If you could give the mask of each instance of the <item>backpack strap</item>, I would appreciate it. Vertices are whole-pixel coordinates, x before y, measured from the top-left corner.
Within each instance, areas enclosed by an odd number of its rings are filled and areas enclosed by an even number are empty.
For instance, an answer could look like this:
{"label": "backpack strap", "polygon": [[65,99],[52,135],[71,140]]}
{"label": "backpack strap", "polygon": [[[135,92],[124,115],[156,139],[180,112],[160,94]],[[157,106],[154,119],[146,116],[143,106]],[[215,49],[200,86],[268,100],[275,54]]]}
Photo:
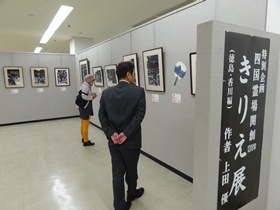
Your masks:
{"label": "backpack strap", "polygon": [[87,95],[89,94],[81,91],[83,90],[79,90],[79,93],[82,94],[82,93],[86,95]]}

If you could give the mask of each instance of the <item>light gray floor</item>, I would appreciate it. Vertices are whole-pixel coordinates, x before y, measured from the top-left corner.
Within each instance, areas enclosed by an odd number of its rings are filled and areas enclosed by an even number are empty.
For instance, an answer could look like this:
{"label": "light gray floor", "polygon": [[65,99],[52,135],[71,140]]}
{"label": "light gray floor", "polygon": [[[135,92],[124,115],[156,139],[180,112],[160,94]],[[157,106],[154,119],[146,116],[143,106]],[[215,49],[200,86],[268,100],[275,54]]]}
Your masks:
{"label": "light gray floor", "polygon": [[[91,125],[89,129],[90,137],[96,144],[95,146],[86,148],[82,146],[81,139],[79,132],[80,118],[70,118],[70,119],[41,122],[0,127],[0,210],[113,210],[112,203],[113,202],[111,180],[111,167],[110,158],[105,137],[102,131]],[[132,202],[131,210],[192,210],[192,184],[186,180],[173,173],[141,154],[139,164],[139,179],[138,184],[146,189],[143,197]]]}

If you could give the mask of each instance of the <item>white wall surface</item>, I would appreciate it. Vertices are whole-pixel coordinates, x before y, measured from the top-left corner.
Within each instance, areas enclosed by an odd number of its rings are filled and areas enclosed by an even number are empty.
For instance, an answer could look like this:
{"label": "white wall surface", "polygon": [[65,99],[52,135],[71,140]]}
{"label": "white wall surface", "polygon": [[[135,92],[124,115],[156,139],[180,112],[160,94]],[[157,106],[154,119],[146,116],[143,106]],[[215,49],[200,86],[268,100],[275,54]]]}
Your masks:
{"label": "white wall surface", "polygon": [[72,38],[71,38],[69,42],[70,54],[76,54],[81,51],[86,49],[87,48],[92,46],[94,42],[94,40],[89,38],[82,38],[74,37]]}
{"label": "white wall surface", "polygon": [[232,24],[237,25],[243,26],[260,30],[265,30],[266,21],[267,1],[268,0],[216,0],[216,16],[215,20],[221,21]]}
{"label": "white wall surface", "polygon": [[[3,72],[0,75],[0,124],[6,124],[36,120],[40,120],[65,117],[78,115],[75,107],[74,100],[76,93],[76,80],[75,55],[44,54],[22,53],[10,53],[2,52],[0,55],[0,69],[3,71],[4,66],[19,66],[23,67],[24,88],[17,88],[20,94],[11,94],[11,88],[5,88],[4,81],[4,76]],[[48,71],[49,87],[43,87],[44,93],[37,93],[37,88],[33,88],[31,85],[30,67],[47,67]],[[66,91],[60,91],[60,87],[56,87],[55,80],[54,68],[69,68],[70,76],[70,86],[66,86]]]}
{"label": "white wall surface", "polygon": [[[142,150],[192,178],[193,147],[194,133],[194,121],[195,97],[191,95],[190,84],[189,57],[189,53],[196,51],[196,27],[198,23],[204,22],[214,17],[213,2],[207,0],[206,2],[177,13],[168,17],[126,33],[78,54],[77,61],[87,58],[90,60],[90,69],[94,66],[103,66],[113,64],[117,64],[123,60],[123,56],[132,53],[137,53],[138,57],[138,61],[140,85],[145,88],[142,54],[143,51],[163,46],[164,62],[165,86],[166,92],[146,92],[147,110],[146,116],[143,122],[143,145]],[[179,61],[184,62],[187,67],[187,74],[183,79],[178,81],[176,86],[174,86],[175,77],[174,74],[174,66]],[[100,96],[93,103],[96,115],[90,120],[95,124],[100,126],[97,114],[99,107],[99,102]],[[181,104],[172,103],[172,93],[181,94],[182,100]],[[152,94],[159,94],[159,103],[152,102]],[[100,88],[93,87],[93,90],[98,93]],[[210,11],[206,14],[200,15],[205,10]],[[108,88],[105,81],[105,87],[100,89]]]}
{"label": "white wall surface", "polygon": [[[280,198],[279,200],[280,192],[280,181],[279,177],[280,171],[280,143],[279,139],[280,133],[279,127],[280,123],[280,113],[278,108],[280,105],[280,86],[278,81],[276,88],[275,118],[273,132],[273,138],[271,156],[270,174],[269,181],[268,199],[267,206],[267,210],[280,210]],[[280,18],[280,0],[267,0],[267,9],[266,30],[269,32],[280,34],[280,26],[279,22]],[[278,74],[277,80],[280,81],[280,74]],[[280,55],[276,55],[279,61],[280,63]]]}
{"label": "white wall surface", "polygon": [[[224,19],[230,23],[239,25],[250,26],[251,28],[264,29],[265,25],[266,0],[260,0],[256,2],[253,0],[235,0],[234,2],[226,0],[207,0],[197,5],[171,15],[157,21],[131,31],[88,49],[82,52],[77,55],[76,61],[87,58],[90,60],[90,66],[102,66],[119,63],[124,55],[136,52],[138,56],[140,85],[145,88],[142,58],[142,52],[154,48],[163,47],[164,57],[165,92],[156,92],[159,95],[159,103],[152,102],[152,96],[155,92],[148,91],[146,92],[147,108],[147,113],[143,125],[143,150],[149,154],[191,177],[193,176],[193,147],[194,139],[195,103],[196,97],[191,95],[190,85],[189,58],[189,53],[196,51],[196,29],[198,24],[215,19],[220,20]],[[175,77],[173,71],[177,61],[183,62],[187,67],[187,73],[184,79],[178,81],[176,86],[174,86]],[[181,94],[182,100],[182,104],[175,104],[171,102],[172,93]],[[95,113],[98,113],[100,96],[93,102]],[[90,121],[99,126],[100,124],[97,115]],[[104,88],[94,88],[92,89],[100,95],[99,91],[107,87],[106,82]]]}
{"label": "white wall surface", "polygon": [[[41,55],[21,53],[0,53],[1,67],[9,65],[23,66],[24,72],[25,88],[19,88],[20,95],[12,96],[9,89],[5,89],[4,84],[0,82],[0,124],[53,118],[77,115],[78,113],[73,105],[73,100],[81,83],[79,64],[79,60],[88,58],[90,62],[90,69],[95,66],[102,66],[119,63],[126,54],[137,53],[138,61],[140,85],[145,88],[142,55],[143,51],[159,47],[163,47],[164,54],[165,92],[146,92],[147,108],[147,113],[143,123],[143,150],[148,153],[185,174],[196,179],[193,169],[193,150],[195,134],[195,121],[199,120],[195,114],[197,96],[192,96],[190,88],[189,53],[197,51],[197,25],[212,20],[217,20],[264,31],[266,23],[266,10],[267,0],[236,0],[232,1],[226,0],[207,0],[197,5],[121,35],[82,51],[74,57],[69,55]],[[278,210],[280,205],[279,197],[280,193],[278,176],[280,159],[279,154],[280,144],[277,138],[280,134],[276,126],[273,135],[272,161],[270,179],[269,196],[267,210]],[[41,96],[31,87],[29,67],[41,65],[49,67],[49,79],[50,85]],[[67,92],[60,92],[59,88],[55,87],[53,69],[55,67],[70,67],[71,86],[67,88]],[[187,73],[184,79],[178,81],[174,87],[175,78],[173,72],[176,61],[182,61],[187,67]],[[98,98],[93,102],[95,115],[90,122],[100,126],[97,114],[99,107],[100,92],[108,87],[105,81],[105,87],[100,88],[92,87],[93,91],[97,92]],[[172,93],[182,94],[182,104],[175,104],[170,101]],[[153,93],[159,94],[160,103],[154,103],[151,99]],[[279,114],[276,109],[275,126],[280,120]],[[280,95],[277,91],[277,104],[279,104]],[[268,0],[269,2],[278,3],[278,0]],[[4,81],[3,74],[0,74],[0,80]],[[211,52],[214,57],[216,52]],[[210,173],[208,178],[213,178]],[[274,6],[268,7],[274,9]]]}
{"label": "white wall surface", "polygon": [[[266,210],[279,210],[280,208],[280,181],[279,177],[280,171],[280,143],[279,139],[280,133],[279,127],[280,123],[280,109],[279,111],[280,103],[280,74],[278,74],[277,81],[278,81],[276,89],[276,99],[275,107],[276,107],[274,111],[275,116],[273,130],[273,138],[271,156],[270,173],[269,180],[268,201]],[[280,55],[278,52],[278,61],[280,62]],[[280,67],[280,63],[279,64]]]}
{"label": "white wall surface", "polygon": [[280,1],[278,0],[268,0],[267,13],[266,31],[280,34],[280,26],[279,22],[280,18]]}
{"label": "white wall surface", "polygon": [[[79,66],[79,60],[88,58],[90,62],[90,69],[94,66],[102,66],[119,63],[125,54],[138,53],[139,77],[141,86],[145,88],[142,55],[143,51],[159,47],[163,47],[164,54],[165,92],[159,93],[160,103],[154,103],[151,99],[153,92],[146,91],[147,107],[147,114],[143,124],[143,150],[162,161],[193,178],[193,155],[194,135],[195,107],[196,96],[191,96],[190,91],[189,53],[196,51],[196,39],[197,33],[196,28],[198,24],[214,19],[228,22],[232,24],[242,25],[259,29],[263,29],[265,25],[265,18],[266,1],[240,0],[233,1],[217,0],[207,0],[202,3],[142,27],[119,36],[81,52],[76,57],[65,55],[41,55],[21,53],[1,53],[1,66],[16,65],[23,66],[24,70],[25,88],[20,88],[17,96],[11,95],[10,89],[5,89],[1,82],[1,94],[6,100],[0,100],[1,106],[1,123],[8,123],[70,116],[79,114],[73,105],[73,99],[81,82]],[[44,88],[44,94],[38,94],[35,89],[31,87],[29,67],[38,65],[49,67],[49,87]],[[59,87],[55,87],[53,69],[57,67],[70,67],[71,86],[67,87],[67,92],[61,92]],[[175,78],[173,72],[174,66],[178,60],[186,64],[188,71],[184,79],[178,81],[174,87]],[[96,115],[91,119],[94,124],[100,125],[97,116],[101,92],[106,86],[106,82],[104,88],[92,88],[99,96],[93,103]],[[175,104],[170,101],[172,93],[182,94],[182,104]]]}

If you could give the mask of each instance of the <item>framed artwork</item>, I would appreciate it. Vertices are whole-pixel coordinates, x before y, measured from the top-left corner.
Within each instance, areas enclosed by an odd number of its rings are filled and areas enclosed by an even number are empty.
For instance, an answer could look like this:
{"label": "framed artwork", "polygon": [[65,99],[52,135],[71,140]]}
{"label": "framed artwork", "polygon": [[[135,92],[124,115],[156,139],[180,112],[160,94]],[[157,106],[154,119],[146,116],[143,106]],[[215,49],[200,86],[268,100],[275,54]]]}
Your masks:
{"label": "framed artwork", "polygon": [[196,52],[191,53],[189,54],[190,64],[190,71],[191,87],[191,94],[194,95],[196,94]]}
{"label": "framed artwork", "polygon": [[143,65],[144,69],[145,87],[147,91],[156,91],[163,92],[165,91],[163,62],[163,49],[162,47],[160,48],[153,49],[151,50],[143,51]]}
{"label": "framed artwork", "polygon": [[137,54],[135,53],[136,54],[132,54],[123,56],[123,61],[129,61],[134,65],[135,77],[135,85],[139,86],[140,85],[139,80],[138,62]]}
{"label": "framed artwork", "polygon": [[31,72],[31,83],[32,87],[47,87],[49,85],[48,82],[48,68],[46,67],[32,67],[30,68]]}
{"label": "framed artwork", "polygon": [[116,71],[117,65],[113,64],[111,65],[107,65],[104,67],[106,74],[107,86],[110,87],[114,86],[118,84],[118,79],[116,73]]}
{"label": "framed artwork", "polygon": [[98,87],[102,87],[104,86],[104,82],[103,71],[101,66],[95,66],[97,67],[92,67],[92,71],[95,79],[94,84],[94,85]]}
{"label": "framed artwork", "polygon": [[84,81],[84,77],[88,74],[90,74],[89,64],[89,60],[87,59],[82,59],[84,60],[80,60],[79,63],[80,70],[81,74],[81,79],[83,83]]}
{"label": "framed artwork", "polygon": [[54,69],[55,75],[55,85],[58,86],[70,86],[70,79],[69,68],[56,68]]}
{"label": "framed artwork", "polygon": [[20,88],[24,87],[23,72],[23,68],[21,67],[5,66],[4,68],[3,66],[4,73],[5,87],[8,88]]}

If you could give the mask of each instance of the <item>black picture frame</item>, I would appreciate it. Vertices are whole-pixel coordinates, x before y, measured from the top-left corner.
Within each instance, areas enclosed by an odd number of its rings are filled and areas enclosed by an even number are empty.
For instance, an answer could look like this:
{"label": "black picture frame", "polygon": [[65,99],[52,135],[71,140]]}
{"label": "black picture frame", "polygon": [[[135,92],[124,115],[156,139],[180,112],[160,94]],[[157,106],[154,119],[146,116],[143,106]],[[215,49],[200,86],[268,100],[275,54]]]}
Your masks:
{"label": "black picture frame", "polygon": [[92,72],[93,74],[95,79],[94,84],[97,87],[104,87],[104,77],[103,70],[101,66],[94,66],[96,67],[92,67]]}
{"label": "black picture frame", "polygon": [[79,61],[79,67],[81,75],[81,81],[84,82],[84,77],[88,74],[90,74],[89,61],[88,59],[83,59]]}
{"label": "black picture frame", "polygon": [[104,68],[106,75],[107,86],[110,87],[114,86],[118,84],[118,79],[116,73],[117,66],[116,64],[113,64],[109,65],[105,65]]}
{"label": "black picture frame", "polygon": [[54,68],[55,78],[55,85],[58,86],[70,86],[70,77],[69,68]]}
{"label": "black picture frame", "polygon": [[142,52],[143,56],[143,65],[144,71],[145,85],[145,89],[148,91],[165,92],[165,80],[164,76],[163,55],[163,49],[161,46],[160,48],[150,49],[152,50],[147,50]]}
{"label": "black picture frame", "polygon": [[191,95],[196,95],[196,56],[197,58],[196,53],[197,52],[193,52],[189,54],[190,66],[190,77],[191,91]]}
{"label": "black picture frame", "polygon": [[140,86],[139,74],[138,61],[137,53],[133,53],[133,54],[124,55],[123,57],[123,61],[130,61],[132,64],[133,62],[135,74],[135,85]]}

